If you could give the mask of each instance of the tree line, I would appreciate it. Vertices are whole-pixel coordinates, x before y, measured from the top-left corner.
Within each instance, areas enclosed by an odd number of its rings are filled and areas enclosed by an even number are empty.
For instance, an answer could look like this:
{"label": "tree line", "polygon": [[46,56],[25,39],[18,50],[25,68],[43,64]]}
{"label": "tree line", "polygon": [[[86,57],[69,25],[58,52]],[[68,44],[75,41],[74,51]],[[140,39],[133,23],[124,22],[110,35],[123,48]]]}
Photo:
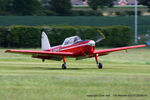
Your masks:
{"label": "tree line", "polygon": [[[43,6],[42,4],[42,0],[41,1],[39,0],[0,0],[0,15],[24,15],[22,16],[27,15],[50,15],[48,16],[55,15],[59,15],[63,16],[68,15],[72,15],[73,11],[72,12],[72,7],[71,0],[50,0],[46,6]],[[90,7],[95,11],[99,8],[104,8],[104,6],[108,6],[111,7],[113,6],[113,2],[117,0],[89,0],[88,3],[89,3],[89,7]],[[150,10],[150,1],[148,0],[138,0],[140,4],[142,4],[148,6]]]}
{"label": "tree line", "polygon": [[97,34],[99,34],[97,30],[102,30],[105,35],[107,38],[104,40],[96,44],[96,46],[106,46],[115,47],[126,46],[132,43],[132,35],[131,28],[127,26],[110,26],[100,27],[82,26],[69,26],[65,25],[49,26],[18,26],[14,25],[13,27],[11,26],[6,26],[0,27],[0,47],[15,48],[22,48],[28,47],[26,48],[35,47],[40,47],[41,36],[41,32],[44,31],[46,32],[49,39],[50,42],[51,40],[51,45],[53,46],[62,44],[65,38],[76,35],[80,36],[83,40],[87,39],[91,39],[92,40],[96,38]]}

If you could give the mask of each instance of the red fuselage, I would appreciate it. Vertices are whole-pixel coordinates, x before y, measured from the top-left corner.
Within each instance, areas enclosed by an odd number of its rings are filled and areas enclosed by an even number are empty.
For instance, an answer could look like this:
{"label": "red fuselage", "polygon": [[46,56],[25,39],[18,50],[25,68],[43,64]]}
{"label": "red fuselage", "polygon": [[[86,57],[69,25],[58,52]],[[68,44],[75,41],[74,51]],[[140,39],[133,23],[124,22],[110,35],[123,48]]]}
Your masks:
{"label": "red fuselage", "polygon": [[93,55],[94,50],[95,46],[95,42],[91,40],[83,40],[85,41],[80,41],[74,44],[66,46],[61,45],[52,47],[52,48],[46,51],[55,52],[72,52],[73,53],[75,57],[82,56],[88,56]]}

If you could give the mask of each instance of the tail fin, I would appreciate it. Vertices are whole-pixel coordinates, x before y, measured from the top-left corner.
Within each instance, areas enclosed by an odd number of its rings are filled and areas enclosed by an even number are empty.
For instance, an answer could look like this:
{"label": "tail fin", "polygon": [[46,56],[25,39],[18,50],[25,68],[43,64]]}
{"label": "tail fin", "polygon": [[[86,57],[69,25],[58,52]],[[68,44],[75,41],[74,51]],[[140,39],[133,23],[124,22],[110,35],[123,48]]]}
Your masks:
{"label": "tail fin", "polygon": [[41,39],[42,44],[41,42],[41,47],[43,51],[46,50],[50,49],[51,47],[47,36],[45,32],[42,32],[42,41]]}

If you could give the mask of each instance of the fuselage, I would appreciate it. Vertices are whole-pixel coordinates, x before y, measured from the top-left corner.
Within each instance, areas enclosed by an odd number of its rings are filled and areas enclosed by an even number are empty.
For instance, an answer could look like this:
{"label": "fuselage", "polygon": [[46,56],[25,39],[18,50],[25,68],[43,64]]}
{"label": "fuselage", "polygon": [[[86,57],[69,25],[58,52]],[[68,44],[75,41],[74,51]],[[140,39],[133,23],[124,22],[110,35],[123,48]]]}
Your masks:
{"label": "fuselage", "polygon": [[45,51],[56,52],[71,52],[75,55],[74,56],[78,57],[76,56],[89,56],[93,54],[95,46],[95,42],[92,40],[81,40],[83,41],[78,41],[78,42],[71,45],[64,46],[62,45],[55,46],[48,50]]}

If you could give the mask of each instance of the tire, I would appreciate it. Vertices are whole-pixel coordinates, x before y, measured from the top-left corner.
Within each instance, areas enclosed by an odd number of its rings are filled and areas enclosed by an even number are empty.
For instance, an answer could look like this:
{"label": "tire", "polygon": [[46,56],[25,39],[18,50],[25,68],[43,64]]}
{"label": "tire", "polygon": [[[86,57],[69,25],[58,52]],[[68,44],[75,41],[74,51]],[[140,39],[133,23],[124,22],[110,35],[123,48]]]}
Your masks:
{"label": "tire", "polygon": [[102,63],[99,63],[98,66],[99,69],[102,69],[103,67]]}
{"label": "tire", "polygon": [[62,69],[67,69],[66,64],[62,64]]}

